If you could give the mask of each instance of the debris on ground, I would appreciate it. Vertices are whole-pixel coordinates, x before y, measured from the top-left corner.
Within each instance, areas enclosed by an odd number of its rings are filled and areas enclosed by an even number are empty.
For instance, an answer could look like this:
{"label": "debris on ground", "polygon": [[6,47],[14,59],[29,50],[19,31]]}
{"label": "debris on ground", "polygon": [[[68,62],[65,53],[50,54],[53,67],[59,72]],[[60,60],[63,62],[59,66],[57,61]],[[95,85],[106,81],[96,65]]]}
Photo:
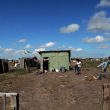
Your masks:
{"label": "debris on ground", "polygon": [[85,80],[90,81],[98,79],[95,77],[97,76],[92,76],[91,75],[87,76],[84,76]]}

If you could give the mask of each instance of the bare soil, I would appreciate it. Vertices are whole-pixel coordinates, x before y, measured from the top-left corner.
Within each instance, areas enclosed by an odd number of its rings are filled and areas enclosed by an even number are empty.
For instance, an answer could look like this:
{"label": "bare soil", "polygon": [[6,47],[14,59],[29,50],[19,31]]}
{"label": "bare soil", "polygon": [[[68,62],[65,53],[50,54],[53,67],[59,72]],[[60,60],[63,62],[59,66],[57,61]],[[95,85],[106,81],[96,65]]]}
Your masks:
{"label": "bare soil", "polygon": [[[94,68],[90,69],[84,69],[82,70],[82,74],[78,75],[75,74],[73,70],[65,72],[66,73],[46,73],[40,74],[35,72],[24,75],[13,77],[11,77],[5,80],[0,82],[0,92],[15,92],[19,93],[20,99],[20,110],[101,110],[102,108],[102,101],[103,91],[102,86],[104,82],[110,82],[110,79],[95,80],[87,81],[85,80],[84,76],[93,75],[95,75],[99,72]],[[0,108],[0,110],[2,110],[2,108]]]}

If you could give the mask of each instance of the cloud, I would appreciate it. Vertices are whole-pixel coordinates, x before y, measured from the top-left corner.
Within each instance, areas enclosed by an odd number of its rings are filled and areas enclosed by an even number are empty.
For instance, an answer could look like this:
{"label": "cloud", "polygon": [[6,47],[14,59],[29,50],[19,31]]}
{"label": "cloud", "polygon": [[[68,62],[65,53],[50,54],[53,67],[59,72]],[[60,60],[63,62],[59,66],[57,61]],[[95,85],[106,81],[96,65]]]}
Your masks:
{"label": "cloud", "polygon": [[14,51],[15,53],[15,50],[11,48],[4,48],[4,51],[2,51],[2,56],[7,59],[14,58],[15,56]]}
{"label": "cloud", "polygon": [[31,53],[25,54],[25,50],[19,50],[11,48],[4,48],[0,47],[0,58],[9,59],[17,59],[23,57],[32,57],[35,56]]}
{"label": "cloud", "polygon": [[15,50],[11,48],[7,48],[3,50],[7,53],[13,52]]}
{"label": "cloud", "polygon": [[84,42],[89,43],[99,43],[107,41],[110,41],[110,38],[106,38],[102,36],[99,35],[95,37],[87,37],[83,39]]}
{"label": "cloud", "polygon": [[4,52],[4,47],[3,49],[0,45],[0,53]]}
{"label": "cloud", "polygon": [[15,55],[24,55],[24,50],[16,50],[15,53]]}
{"label": "cloud", "polygon": [[65,50],[69,50],[77,52],[80,52],[84,50],[81,48],[74,48],[71,46],[67,47],[64,45],[60,47],[61,49]]}
{"label": "cloud", "polygon": [[17,41],[20,43],[28,42],[27,41],[27,39],[21,39]]}
{"label": "cloud", "polygon": [[110,48],[110,46],[108,45],[102,45],[97,48],[104,49]]}
{"label": "cloud", "polygon": [[80,52],[84,50],[81,48],[73,48],[72,51]]}
{"label": "cloud", "polygon": [[80,52],[84,50],[81,48],[77,48],[69,47],[67,48],[73,51],[78,52]]}
{"label": "cloud", "polygon": [[3,58],[8,59],[16,57],[15,56],[14,51],[15,53],[15,49],[11,48],[1,48],[0,51],[0,57]]}
{"label": "cloud", "polygon": [[43,48],[39,48],[35,49],[32,53],[35,57],[36,55],[38,59],[42,58],[40,54],[38,53],[41,51],[45,51],[47,49]]}
{"label": "cloud", "polygon": [[15,50],[12,48],[4,48],[0,47],[0,53],[2,54],[6,53],[4,54],[9,54],[14,52]]}
{"label": "cloud", "polygon": [[[76,50],[75,48],[75,51],[79,52],[84,50],[81,48],[77,48]],[[74,51],[74,50],[73,50],[73,51]]]}
{"label": "cloud", "polygon": [[10,48],[6,48],[5,50],[4,48],[4,53],[3,53],[5,57],[9,58],[22,57],[23,54],[24,56],[24,50],[17,50]]}
{"label": "cloud", "polygon": [[48,48],[54,46],[56,44],[53,42],[50,42],[46,43],[47,44],[40,46],[43,48]]}
{"label": "cloud", "polygon": [[26,50],[16,50],[15,52],[15,56],[17,56],[17,58],[23,58],[21,57],[30,58],[31,56],[31,58],[35,56],[33,53],[34,52],[29,51],[31,52],[27,52]]}
{"label": "cloud", "polygon": [[80,26],[77,24],[70,24],[70,25],[62,27],[61,27],[59,31],[61,31],[59,32],[63,34],[67,33],[71,33],[79,30]]}
{"label": "cloud", "polygon": [[107,33],[103,33],[105,34],[103,35],[110,36],[110,33],[109,32],[105,32]]}
{"label": "cloud", "polygon": [[100,0],[100,3],[95,7],[110,7],[110,0]]}
{"label": "cloud", "polygon": [[34,52],[35,53],[41,51],[45,51],[47,49],[43,48],[37,48],[39,49],[35,49]]}
{"label": "cloud", "polygon": [[32,46],[29,44],[28,44],[24,47],[27,49],[31,48]]}
{"label": "cloud", "polygon": [[106,16],[106,12],[105,11],[101,11],[99,12],[94,14],[93,17],[91,17],[88,23],[88,27],[87,28],[88,30],[93,32],[102,31],[110,31],[110,17],[108,17]]}
{"label": "cloud", "polygon": [[50,43],[46,43],[45,47],[51,47],[55,45],[55,43],[53,42],[48,42]]}

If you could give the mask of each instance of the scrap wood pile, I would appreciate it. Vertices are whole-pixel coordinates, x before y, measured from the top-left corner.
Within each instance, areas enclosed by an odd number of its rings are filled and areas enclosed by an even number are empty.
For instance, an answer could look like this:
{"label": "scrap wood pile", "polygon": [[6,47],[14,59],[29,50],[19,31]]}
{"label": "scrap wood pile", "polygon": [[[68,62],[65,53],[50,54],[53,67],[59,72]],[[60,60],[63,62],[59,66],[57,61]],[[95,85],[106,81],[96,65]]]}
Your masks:
{"label": "scrap wood pile", "polygon": [[103,86],[103,110],[110,110],[110,83],[104,83]]}
{"label": "scrap wood pile", "polygon": [[85,80],[88,81],[96,80],[97,79],[96,76],[92,75],[87,75],[89,76],[84,76]]}

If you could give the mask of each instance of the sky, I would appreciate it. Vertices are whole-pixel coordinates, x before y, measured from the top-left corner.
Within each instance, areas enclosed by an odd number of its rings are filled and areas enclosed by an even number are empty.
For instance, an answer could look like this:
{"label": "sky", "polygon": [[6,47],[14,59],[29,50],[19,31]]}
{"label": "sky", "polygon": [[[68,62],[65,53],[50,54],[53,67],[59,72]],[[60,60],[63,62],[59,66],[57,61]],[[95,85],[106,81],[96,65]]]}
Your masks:
{"label": "sky", "polygon": [[58,50],[71,50],[71,57],[78,57],[85,58],[92,57],[96,58],[101,57],[105,57],[110,56],[110,4],[110,0],[82,0],[68,0],[0,0],[0,58],[6,58],[10,59],[19,58],[25,56],[25,51],[31,51],[30,55],[34,55],[35,54],[39,51]]}

